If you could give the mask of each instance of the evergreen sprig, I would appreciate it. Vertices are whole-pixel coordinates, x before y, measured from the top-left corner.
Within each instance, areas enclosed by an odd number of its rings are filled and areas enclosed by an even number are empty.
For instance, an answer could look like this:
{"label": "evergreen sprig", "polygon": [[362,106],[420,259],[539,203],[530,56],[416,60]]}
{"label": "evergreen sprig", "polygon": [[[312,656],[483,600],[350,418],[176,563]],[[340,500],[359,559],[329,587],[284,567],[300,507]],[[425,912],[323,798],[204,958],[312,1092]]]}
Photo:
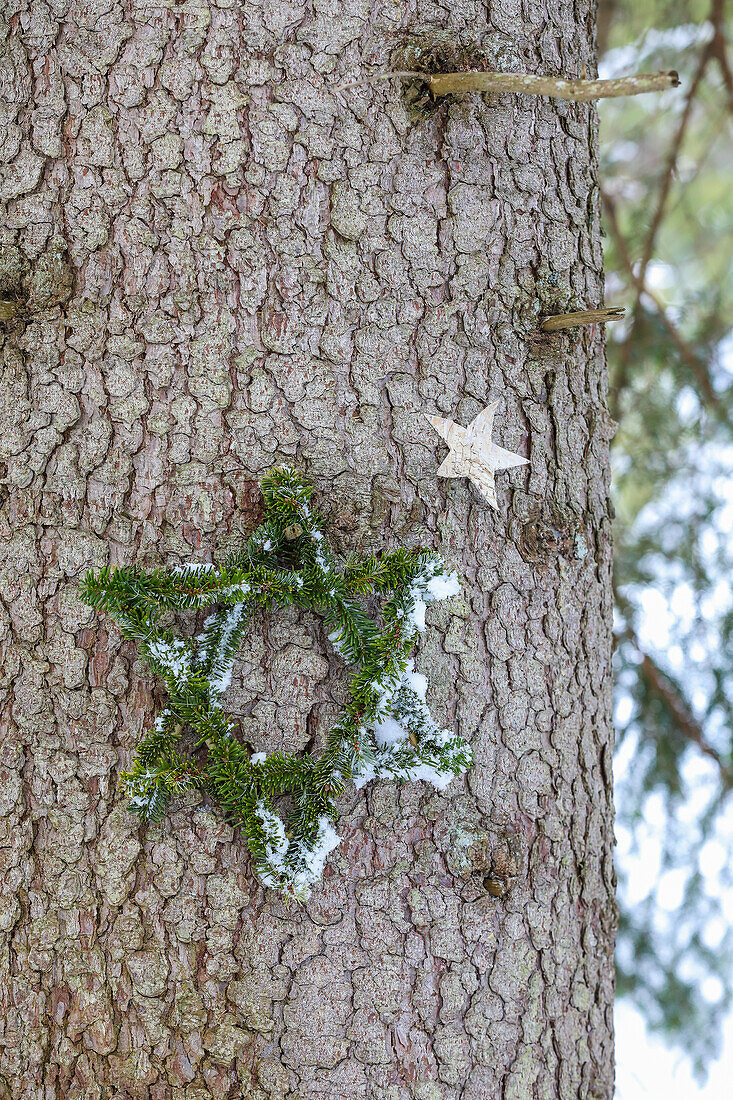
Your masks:
{"label": "evergreen sprig", "polygon": [[[137,567],[106,569],[85,578],[81,597],[97,610],[107,611],[167,685],[168,704],[138,748],[132,767],[122,778],[132,811],[147,820],[160,821],[172,796],[192,787],[207,791],[242,830],[262,882],[300,900],[305,898],[339,839],[330,822],[336,818],[336,800],[350,780],[359,786],[380,775],[400,780],[425,779],[442,789],[471,762],[470,750],[460,738],[436,727],[425,702],[427,680],[415,672],[409,657],[418,632],[424,628],[424,604],[458,594],[458,578],[429,550],[403,550],[348,560],[341,568],[325,542],[320,514],[311,506],[312,488],[293,468],[277,468],[261,481],[266,516],[243,549],[218,565],[193,564],[146,573]],[[255,755],[234,736],[233,722],[220,705],[251,610],[291,604],[324,615],[333,647],[355,670],[345,708],[330,732],[322,756]],[[162,612],[212,607],[200,636],[192,641],[158,625]],[[366,595],[385,596],[381,626],[367,614],[358,599]],[[194,733],[194,749],[205,749],[205,763],[183,756],[178,747],[183,731]],[[273,799],[288,794],[293,804],[286,823],[276,814]]]}

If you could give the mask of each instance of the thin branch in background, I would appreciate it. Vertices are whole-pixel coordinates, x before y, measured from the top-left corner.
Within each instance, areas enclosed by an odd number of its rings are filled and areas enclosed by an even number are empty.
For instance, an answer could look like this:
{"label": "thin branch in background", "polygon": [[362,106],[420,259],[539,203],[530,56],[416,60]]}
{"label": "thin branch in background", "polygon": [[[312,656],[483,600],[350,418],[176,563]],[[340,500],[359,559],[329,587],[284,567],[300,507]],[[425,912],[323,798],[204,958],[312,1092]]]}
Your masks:
{"label": "thin branch in background", "polygon": [[729,102],[729,109],[733,114],[733,73],[728,60],[724,16],[725,0],[713,0],[712,10],[710,18],[713,26],[713,36],[710,46],[710,51],[717,61],[721,71]]}
{"label": "thin branch in background", "polygon": [[[695,377],[706,402],[720,419],[726,419],[727,414],[721,404],[712,384],[707,366],[685,340],[669,317],[664,304],[658,296],[648,288],[635,270],[619,225],[614,201],[601,188],[601,193],[608,217],[608,224],[622,260],[631,281],[637,290],[640,299],[645,295],[654,306],[661,322],[667,332],[681,359]],[[617,386],[612,414],[617,419],[621,386]]]}
{"label": "thin branch in background", "polygon": [[[628,331],[618,350],[619,368],[616,379],[613,415],[617,419],[621,394],[628,383],[634,334],[641,314],[641,300],[645,289],[647,270],[654,251],[657,235],[663,219],[682,144],[692,112],[694,101],[711,54],[711,45],[707,44],[702,51],[697,68],[687,93],[684,109],[668,155],[656,207],[645,242],[638,274],[637,290]],[[625,262],[633,273],[633,263],[627,253]]]}
{"label": "thin branch in background", "polygon": [[714,761],[720,770],[721,777],[726,786],[733,786],[733,772],[726,764],[719,753],[706,740],[700,725],[693,717],[685,701],[677,691],[674,685],[649,654],[642,653],[642,673],[648,685],[663,701],[671,713],[678,728],[686,738],[696,744],[701,753]]}
{"label": "thin branch in background", "polygon": [[698,65],[689,88],[680,122],[669,151],[655,210],[646,240],[639,273],[642,281],[645,281],[647,269],[655,247],[657,235],[663,219],[670,190],[677,166],[680,151],[692,112],[694,101],[711,55],[709,43],[702,51]]}
{"label": "thin branch in background", "polygon": [[700,724],[694,717],[688,704],[677,687],[651,656],[643,649],[634,629],[627,625],[622,636],[632,644],[641,658],[641,674],[650,690],[665,704],[679,730],[686,738],[697,746],[701,753],[714,761],[719,768],[722,780],[727,787],[733,787],[733,771],[720,754],[707,740]]}
{"label": "thin branch in background", "polygon": [[617,248],[624,267],[633,272],[634,264],[626,244],[626,241],[620,229],[615,202],[605,190],[601,187],[600,191],[604,206],[608,216],[611,233]]}
{"label": "thin branch in background", "polygon": [[647,287],[643,287],[643,293],[653,304],[662,323],[677,351],[680,359],[697,380],[701,393],[705,400],[717,417],[723,421],[727,420],[727,412],[723,407],[712,383],[707,365],[681,334],[679,330],[670,318],[661,299]]}

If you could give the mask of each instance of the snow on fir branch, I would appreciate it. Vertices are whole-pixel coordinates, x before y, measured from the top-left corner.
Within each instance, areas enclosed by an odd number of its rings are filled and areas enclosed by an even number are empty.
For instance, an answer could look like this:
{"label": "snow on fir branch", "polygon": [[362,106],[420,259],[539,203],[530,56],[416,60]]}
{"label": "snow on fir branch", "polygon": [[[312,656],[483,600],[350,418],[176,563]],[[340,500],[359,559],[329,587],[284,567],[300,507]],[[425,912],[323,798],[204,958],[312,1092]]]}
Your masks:
{"label": "snow on fir branch", "polygon": [[[425,630],[425,605],[458,594],[458,579],[431,550],[414,549],[337,561],[326,544],[320,514],[311,506],[312,487],[295,468],[277,468],[262,480],[265,518],[243,549],[219,564],[190,564],[146,573],[137,567],[106,569],[85,578],[81,597],[94,608],[109,613],[167,686],[168,704],[138,748],[130,771],[121,777],[133,811],[145,820],[160,821],[172,797],[192,787],[206,792],[220,804],[229,820],[241,828],[261,882],[287,895],[304,901],[339,839],[332,825],[337,815],[336,800],[350,781],[360,788],[372,779],[425,780],[442,790],[469,766],[472,752],[459,736],[438,728],[426,705],[427,681],[409,658],[418,633]],[[251,610],[290,605],[322,614],[334,649],[354,669],[348,698],[320,756],[254,753],[234,735],[234,724],[221,705]],[[185,638],[160,625],[160,616],[168,611],[211,607],[198,639]],[[380,624],[368,615],[359,599],[368,595],[384,597]],[[274,799],[290,794],[293,806],[285,822],[277,815]],[[191,755],[185,757],[177,748],[184,730],[195,735]]]}

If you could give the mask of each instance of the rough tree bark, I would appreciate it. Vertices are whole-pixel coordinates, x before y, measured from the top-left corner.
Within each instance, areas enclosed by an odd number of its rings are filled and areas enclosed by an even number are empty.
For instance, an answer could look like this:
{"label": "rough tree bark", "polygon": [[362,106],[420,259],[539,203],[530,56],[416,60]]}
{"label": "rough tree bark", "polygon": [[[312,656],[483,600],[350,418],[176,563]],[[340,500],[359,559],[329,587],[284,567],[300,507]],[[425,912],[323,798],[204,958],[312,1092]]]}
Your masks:
{"label": "rough tree bark", "polygon": [[[2,70],[2,294],[18,311],[3,328],[6,482],[1,589],[6,733],[0,790],[4,926],[1,1097],[56,1098],[474,1100],[612,1097],[613,894],[609,692],[610,546],[604,356],[598,328],[532,340],[539,315],[599,305],[603,295],[593,106],[521,97],[468,97],[411,120],[396,83],[334,92],[335,85],[387,68],[392,50],[419,28],[483,44],[495,67],[578,76],[595,71],[592,0],[452,0],[444,5],[353,0],[183,0],[6,0]],[[435,608],[418,665],[431,675],[433,713],[473,740],[475,766],[442,796],[422,785],[377,784],[343,800],[343,840],[306,908],[290,908],[254,881],[243,844],[205,801],[180,803],[159,827],[140,828],[116,793],[116,776],[161,703],[157,684],[113,628],[77,600],[83,572],[106,563],[207,560],[248,532],[258,518],[257,478],[279,461],[294,461],[315,480],[337,545],[375,549],[422,541],[442,551],[464,577],[464,597]],[[324,734],[343,683],[318,621],[284,613],[255,620],[229,698],[256,748],[301,748]],[[496,441],[531,458],[531,467],[498,475],[500,513],[493,513],[466,482],[435,480],[443,445],[418,414],[422,409],[467,423],[489,399],[503,397]]]}

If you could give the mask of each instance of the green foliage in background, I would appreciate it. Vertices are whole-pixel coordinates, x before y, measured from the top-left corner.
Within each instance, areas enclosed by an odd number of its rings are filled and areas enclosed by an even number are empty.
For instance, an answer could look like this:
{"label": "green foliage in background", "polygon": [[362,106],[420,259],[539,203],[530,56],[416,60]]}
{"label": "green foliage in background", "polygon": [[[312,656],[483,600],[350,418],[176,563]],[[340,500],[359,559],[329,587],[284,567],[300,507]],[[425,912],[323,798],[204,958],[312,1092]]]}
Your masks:
{"label": "green foliage in background", "polygon": [[720,1021],[730,1006],[733,992],[733,915],[730,911],[733,822],[733,586],[733,435],[731,431],[733,351],[733,72],[733,20],[724,3],[707,0],[605,0],[599,13],[602,76],[677,68],[682,86],[667,94],[601,102],[601,184],[604,193],[607,285],[606,304],[629,306],[630,318],[609,328],[610,406],[619,426],[613,451],[616,510],[618,857],[621,915],[617,961],[620,992],[634,997],[652,1027],[683,1046],[700,1075],[719,1048]]}

